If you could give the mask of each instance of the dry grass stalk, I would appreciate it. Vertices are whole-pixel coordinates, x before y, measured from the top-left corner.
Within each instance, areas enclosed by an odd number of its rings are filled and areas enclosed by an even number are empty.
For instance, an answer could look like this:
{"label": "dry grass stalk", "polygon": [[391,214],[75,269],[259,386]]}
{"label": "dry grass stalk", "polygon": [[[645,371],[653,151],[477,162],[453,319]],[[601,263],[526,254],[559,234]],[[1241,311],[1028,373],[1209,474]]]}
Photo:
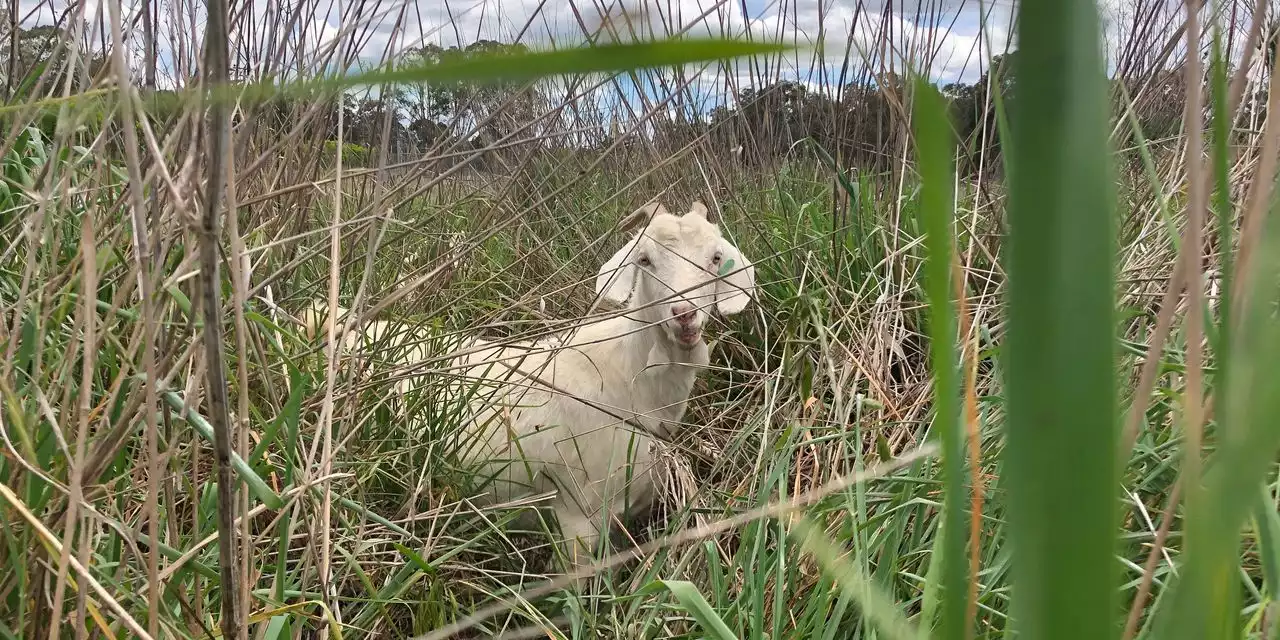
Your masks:
{"label": "dry grass stalk", "polygon": [[[204,139],[208,154],[204,204],[199,231],[201,290],[203,297],[205,362],[210,415],[214,438],[220,575],[221,581],[221,610],[220,623],[223,637],[240,639],[248,637],[240,609],[234,533],[236,506],[235,494],[238,484],[231,466],[232,449],[227,388],[223,355],[222,308],[220,297],[221,283],[219,276],[219,219],[225,186],[224,159],[229,152],[230,122],[225,101],[214,101],[209,104]],[[210,89],[227,81],[227,7],[224,0],[211,0],[208,4],[207,28],[205,34],[204,85]]]}

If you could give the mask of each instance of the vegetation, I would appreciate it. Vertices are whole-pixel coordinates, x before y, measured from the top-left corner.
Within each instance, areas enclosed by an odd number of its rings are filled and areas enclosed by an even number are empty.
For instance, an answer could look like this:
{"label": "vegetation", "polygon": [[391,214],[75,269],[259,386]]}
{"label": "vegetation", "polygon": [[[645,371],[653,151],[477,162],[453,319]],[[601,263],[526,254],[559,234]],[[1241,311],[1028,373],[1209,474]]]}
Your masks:
{"label": "vegetation", "polygon": [[[233,13],[229,33],[194,37],[190,26],[150,20],[173,7],[144,1],[139,14],[16,29],[0,57],[8,87],[0,181],[0,637],[249,637],[988,638],[1275,638],[1280,562],[1275,456],[1280,334],[1272,303],[1280,255],[1271,212],[1280,127],[1268,119],[1274,38],[1264,3],[1212,2],[1191,18],[1170,2],[1141,0],[1127,12],[1105,14],[1117,39],[1100,47],[1097,9],[1090,2],[1024,3],[1016,54],[984,38],[975,82],[921,77],[879,51],[926,52],[948,36],[949,15],[852,14],[874,41],[820,58],[840,69],[809,83],[777,71],[811,66],[806,48],[729,61],[637,67],[617,74],[482,75],[439,83],[428,65],[528,53],[563,34],[533,29],[447,45],[389,45],[381,67],[367,93],[319,88],[254,100],[247,83],[310,70],[355,67],[372,31],[411,41],[385,6],[347,8],[337,35],[300,34],[312,9],[278,2]],[[613,541],[615,551],[579,582],[548,574],[550,520],[536,531],[515,530],[516,505],[480,510],[467,501],[477,482],[456,456],[459,412],[431,391],[451,375],[438,358],[407,368],[391,347],[337,354],[293,321],[310,301],[329,299],[368,317],[405,319],[427,330],[433,355],[462,331],[503,339],[541,337],[595,312],[589,283],[618,243],[617,221],[655,196],[674,211],[703,200],[756,265],[760,296],[749,312],[712,326],[713,367],[697,384],[682,437],[671,443],[660,509]],[[247,91],[239,103],[188,101],[203,41],[230,43],[229,76]],[[676,33],[657,4],[586,30],[589,41],[623,40],[629,20]],[[167,42],[163,61],[118,55],[102,39],[136,50]],[[697,23],[737,38],[731,8]],[[202,238],[203,209],[220,217],[217,252]],[[400,397],[395,383],[412,374],[428,384]],[[111,88],[108,71],[143,89],[136,94]],[[226,406],[209,381],[221,360]],[[220,133],[228,133],[225,166],[214,163]],[[206,176],[225,167],[226,189]]]}

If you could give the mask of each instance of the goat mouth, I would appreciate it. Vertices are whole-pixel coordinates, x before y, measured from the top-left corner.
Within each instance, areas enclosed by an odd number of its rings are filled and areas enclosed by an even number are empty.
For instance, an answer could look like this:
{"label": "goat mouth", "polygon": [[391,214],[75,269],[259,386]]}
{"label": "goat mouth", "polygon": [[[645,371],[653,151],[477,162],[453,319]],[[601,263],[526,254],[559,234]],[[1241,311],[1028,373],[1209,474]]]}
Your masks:
{"label": "goat mouth", "polygon": [[674,332],[675,341],[681,346],[687,348],[694,348],[701,340],[701,329],[689,329],[681,327]]}

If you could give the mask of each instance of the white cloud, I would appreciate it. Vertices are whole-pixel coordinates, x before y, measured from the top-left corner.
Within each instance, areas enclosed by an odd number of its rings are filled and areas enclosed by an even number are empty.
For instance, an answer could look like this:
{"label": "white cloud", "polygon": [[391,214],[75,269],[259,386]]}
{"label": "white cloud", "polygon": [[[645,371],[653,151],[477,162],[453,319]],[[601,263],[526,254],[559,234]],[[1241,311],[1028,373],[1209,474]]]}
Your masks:
{"label": "white cloud", "polygon": [[[787,72],[802,79],[818,66],[838,67],[844,63],[846,50],[857,63],[900,68],[905,58],[921,65],[927,57],[936,80],[975,79],[989,55],[987,44],[996,52],[1004,51],[1010,38],[1015,0],[941,0],[925,3],[872,0],[633,0],[626,15],[618,8],[622,2],[585,0],[370,0],[364,3],[322,0],[294,4],[271,0],[250,0],[250,28],[232,36],[257,43],[237,43],[260,51],[286,37],[266,27],[286,21],[282,12],[306,5],[289,46],[314,53],[341,39],[345,47],[356,41],[359,57],[369,62],[381,59],[387,50],[401,50],[429,43],[452,46],[484,39],[511,41],[517,39],[536,47],[577,45],[607,21],[625,36],[633,28],[641,38],[681,31],[696,35],[728,35],[781,40],[809,47],[823,44],[823,52],[815,63],[803,56]],[[170,41],[172,50],[185,49],[186,67],[194,60],[194,42],[203,30],[203,3],[192,0],[155,0],[160,3],[161,42]],[[1130,0],[1098,0],[1109,57],[1113,61],[1134,42],[1135,4]],[[19,0],[20,11],[28,25],[51,24],[78,0]],[[1168,34],[1184,19],[1182,0],[1159,0],[1155,19],[1158,33]],[[106,0],[84,0],[87,20],[96,22]],[[142,0],[123,0],[125,16],[134,16]],[[609,6],[612,16],[601,15],[600,5]],[[343,7],[362,15],[342,15]],[[1244,38],[1236,37],[1237,49]]]}
{"label": "white cloud", "polygon": [[[283,13],[300,5],[272,0],[253,0],[247,5],[251,15],[239,33],[233,33],[233,51],[267,52],[287,40],[289,49],[300,50],[302,59],[315,58],[339,41],[344,52],[356,47],[357,58],[369,63],[381,60],[387,51],[400,51],[430,43],[451,47],[485,39],[509,42],[517,38],[533,47],[572,46],[582,43],[590,33],[612,32],[644,38],[682,32],[697,36],[726,35],[785,41],[807,47],[823,44],[821,56],[801,52],[775,71],[800,80],[818,76],[823,69],[840,68],[848,51],[855,67],[864,63],[901,70],[904,58],[919,64],[929,57],[935,78],[972,80],[980,74],[979,29],[978,4],[975,0],[947,0],[933,5],[932,19],[900,8],[911,3],[894,2],[888,12],[884,0],[730,0],[637,0],[625,16],[615,2],[608,2],[612,15],[602,15],[599,3],[587,0],[373,0],[360,4],[323,0],[304,4],[311,15],[301,15],[290,35],[275,31],[289,18]],[[173,73],[189,73],[197,57],[199,37],[204,28],[204,5],[192,0],[160,0],[159,38],[165,65]],[[987,0],[989,35],[1000,51],[1008,32],[1009,0]],[[74,0],[21,0],[22,6],[34,12],[27,24],[51,24]],[[88,20],[94,23],[104,0],[85,0]],[[135,15],[141,0],[124,0],[125,16]],[[891,40],[894,48],[887,50],[880,45]],[[346,11],[360,11],[360,15],[342,14]]]}
{"label": "white cloud", "polygon": [[[784,41],[807,47],[823,44],[822,64],[840,66],[847,51],[858,60],[865,51],[874,65],[893,63],[899,70],[905,57],[921,64],[922,56],[931,58],[936,77],[972,79],[979,74],[979,15],[977,2],[960,0],[946,1],[932,19],[897,10],[890,12],[857,0],[817,0],[780,7],[776,1],[750,16],[744,13],[742,2],[732,1],[718,4],[709,0],[683,0],[647,3],[625,15],[616,10],[606,17],[594,3],[577,1],[582,23],[569,3],[544,3],[537,0],[472,0],[465,2],[422,0],[409,6],[409,16],[396,48],[403,49],[429,43],[451,46],[483,39],[511,41],[517,38],[533,47],[576,45],[586,39],[586,33],[611,32],[601,24],[608,22],[622,38],[663,36],[677,31],[697,36],[722,35]],[[368,58],[379,58],[388,47],[398,12],[385,10],[376,18],[363,20],[370,34],[361,51]],[[988,3],[988,32],[997,50],[1002,50],[1009,31],[1008,6]],[[884,51],[879,47],[887,35],[893,36],[894,50]],[[324,18],[336,30],[338,17],[332,13]],[[791,73],[804,76],[797,68]]]}
{"label": "white cloud", "polygon": [[[577,46],[591,34],[610,33],[646,38],[680,32],[696,36],[721,35],[788,42],[803,48],[792,54],[754,63],[742,60],[708,66],[692,83],[693,94],[711,100],[744,86],[791,78],[813,86],[836,82],[847,65],[849,79],[867,77],[865,72],[904,71],[906,66],[927,67],[933,80],[974,82],[983,72],[991,55],[1011,49],[1015,0],[940,0],[924,3],[878,0],[632,0],[625,15],[614,0],[373,0],[358,4],[337,0],[304,0],[300,4],[278,0],[249,0],[250,15],[233,35],[233,51],[246,52],[250,60],[265,60],[268,51],[283,51],[314,66],[336,42],[344,60],[334,59],[329,64],[378,63],[386,54],[430,43],[453,47],[484,39],[510,42],[517,39],[535,48]],[[204,3],[197,0],[154,0],[159,3],[161,64],[175,82],[194,68],[204,27]],[[1131,0],[1098,0],[1109,60],[1113,66],[1125,48],[1134,46],[1135,9]],[[23,10],[33,12],[26,24],[50,24],[76,0],[19,0]],[[1182,0],[1160,0],[1156,31],[1167,34],[1183,20]],[[95,23],[107,0],[84,0],[87,19]],[[280,32],[300,5],[305,8],[289,34]],[[126,16],[134,15],[142,0],[123,0]],[[130,56],[140,65],[141,47],[131,47]],[[611,15],[601,15],[601,5],[610,7]],[[1238,50],[1244,37],[1234,38]]]}

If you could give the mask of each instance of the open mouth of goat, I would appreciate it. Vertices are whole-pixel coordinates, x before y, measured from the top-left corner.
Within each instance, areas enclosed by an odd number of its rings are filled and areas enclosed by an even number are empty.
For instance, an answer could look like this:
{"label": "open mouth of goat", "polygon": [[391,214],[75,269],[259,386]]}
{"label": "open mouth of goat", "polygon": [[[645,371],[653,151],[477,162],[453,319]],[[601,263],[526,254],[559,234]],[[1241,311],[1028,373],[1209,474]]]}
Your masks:
{"label": "open mouth of goat", "polygon": [[701,339],[701,330],[692,328],[678,327],[675,332],[676,341],[681,345],[685,347],[691,347],[696,346]]}

